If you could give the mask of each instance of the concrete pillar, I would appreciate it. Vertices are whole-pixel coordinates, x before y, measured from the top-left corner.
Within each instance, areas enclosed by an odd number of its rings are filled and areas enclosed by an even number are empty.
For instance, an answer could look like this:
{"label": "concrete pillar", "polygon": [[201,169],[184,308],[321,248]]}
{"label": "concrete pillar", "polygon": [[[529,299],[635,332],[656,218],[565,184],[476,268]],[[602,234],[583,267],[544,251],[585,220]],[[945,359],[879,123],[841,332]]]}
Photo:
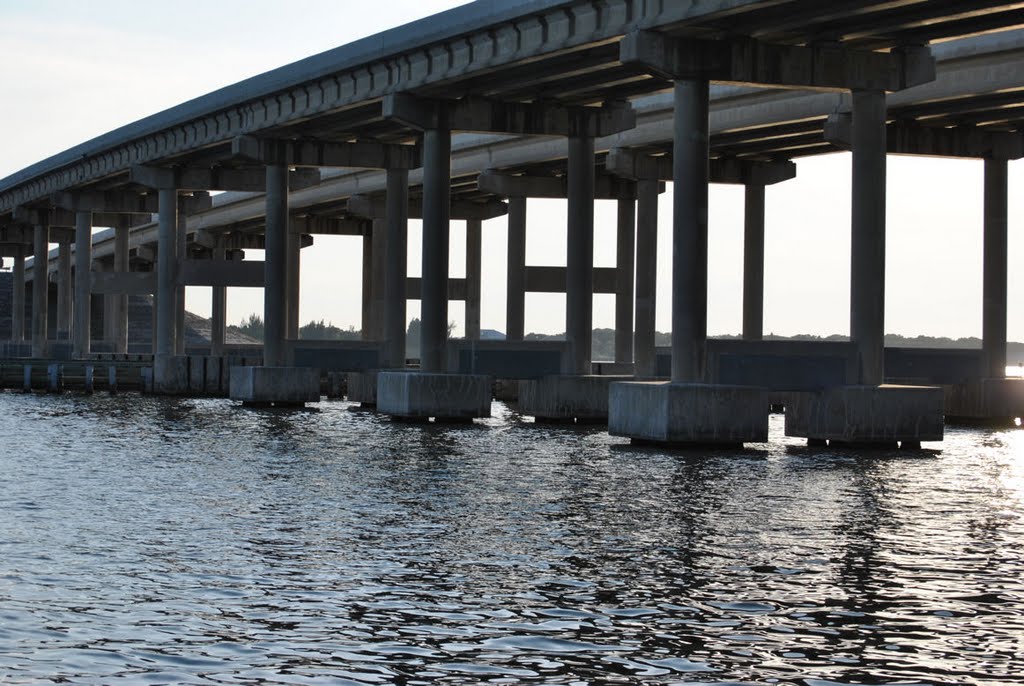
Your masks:
{"label": "concrete pillar", "polygon": [[631,199],[619,199],[617,203],[616,295],[615,304],[615,361],[619,363],[633,363],[634,289],[634,274],[636,215],[636,202]]}
{"label": "concrete pillar", "polygon": [[448,328],[448,301],[450,197],[451,131],[434,129],[425,131],[423,137],[423,253],[421,288],[421,370],[425,372],[444,372],[446,368],[445,351]]}
{"label": "concrete pillar", "polygon": [[12,320],[11,333],[11,340],[16,343],[24,343],[25,335],[25,311],[26,307],[25,288],[25,258],[22,253],[13,258]]}
{"label": "concrete pillar", "polygon": [[177,191],[173,189],[159,189],[158,194],[158,237],[157,260],[156,325],[154,347],[156,356],[169,356],[175,353],[176,297],[175,285],[178,269],[176,240],[178,217]]}
{"label": "concrete pillar", "polygon": [[81,359],[90,355],[91,321],[91,313],[92,221],[92,212],[80,211],[76,213],[75,240],[75,275],[73,341],[73,357]]}
{"label": "concrete pillar", "polygon": [[67,341],[71,339],[73,303],[71,246],[69,241],[62,241],[58,245],[57,292],[57,326],[56,339],[60,341]]}
{"label": "concrete pillar", "polygon": [[507,293],[506,312],[506,340],[522,341],[525,334],[525,278],[526,256],[526,213],[527,203],[525,197],[509,197],[508,204]]}
{"label": "concrete pillar", "polygon": [[764,262],[765,185],[747,184],[745,188],[744,253],[743,309],[742,336],[744,340],[758,341],[763,339]]}
{"label": "concrete pillar", "polygon": [[408,169],[388,169],[386,175],[387,190],[386,205],[387,248],[386,257],[384,333],[387,344],[386,357],[388,368],[404,367],[406,356],[407,223],[408,217]]}
{"label": "concrete pillar", "polygon": [[371,265],[371,310],[370,314],[372,339],[377,341],[384,340],[384,312],[386,299],[385,292],[386,249],[387,245],[386,219],[375,219],[372,226]]}
{"label": "concrete pillar", "polygon": [[264,353],[264,366],[284,366],[285,360],[284,344],[286,335],[287,302],[286,298],[287,282],[287,249],[289,217],[288,212],[288,168],[283,165],[268,165],[266,171],[266,206],[264,324],[265,328]]}
{"label": "concrete pillar", "polygon": [[[175,304],[174,315],[174,354],[179,355],[185,354],[185,286],[175,284],[174,291]],[[177,200],[178,204],[177,218],[174,243],[176,267],[176,272],[186,258],[186,224],[187,218],[186,211],[187,196],[180,195]]]}
{"label": "concrete pillar", "polygon": [[48,246],[48,226],[40,225],[34,228],[33,273],[32,341],[32,355],[36,358],[44,358],[47,353],[48,287],[47,278]]}
{"label": "concrete pillar", "polygon": [[709,159],[709,84],[702,80],[680,80],[674,84],[673,213],[672,328],[672,364],[671,381],[677,383],[699,383],[703,381],[705,361],[707,306],[707,254]]}
{"label": "concrete pillar", "polygon": [[300,285],[301,263],[301,234],[293,232],[289,228],[286,247],[286,305],[287,309],[286,320],[286,338],[294,340],[299,338],[300,318]]}
{"label": "concrete pillar", "polygon": [[588,137],[569,137],[568,150],[567,200],[568,204],[566,294],[566,337],[570,348],[572,374],[589,374],[591,370],[593,289],[593,230],[595,174],[593,138]]}
{"label": "concrete pillar", "polygon": [[1007,347],[1007,330],[1008,228],[1007,216],[1008,194],[1008,169],[1006,159],[986,159],[984,163],[983,309],[983,356],[987,378],[1004,378],[1006,373]]}
{"label": "concrete pillar", "polygon": [[[222,286],[213,286],[212,291],[210,332],[211,330],[211,356],[219,357],[224,355],[224,347],[226,335],[226,302],[227,288]],[[224,238],[222,234],[213,253],[213,260],[225,261],[226,253],[224,247]]]}
{"label": "concrete pillar", "polygon": [[466,281],[465,326],[465,337],[469,340],[479,340],[481,329],[482,261],[482,220],[466,220]]}
{"label": "concrete pillar", "polygon": [[854,91],[853,99],[851,282],[851,340],[857,347],[860,360],[860,383],[868,385],[880,385],[884,377],[884,350],[886,175],[886,104],[884,91]]}
{"label": "concrete pillar", "polygon": [[362,235],[362,267],[361,290],[361,339],[368,342],[374,338],[372,309],[373,299],[372,287],[373,243],[372,228],[371,233]]}
{"label": "concrete pillar", "polygon": [[635,296],[636,301],[634,342],[635,376],[652,377],[656,372],[655,340],[657,263],[658,180],[642,179],[637,182],[637,208]]}
{"label": "concrete pillar", "polygon": [[[127,295],[113,295],[112,300],[114,307],[112,312],[113,326],[113,352],[123,354],[128,352],[128,315],[129,299]],[[129,250],[130,220],[123,217],[115,228],[114,267],[115,272],[125,273],[129,271]]]}

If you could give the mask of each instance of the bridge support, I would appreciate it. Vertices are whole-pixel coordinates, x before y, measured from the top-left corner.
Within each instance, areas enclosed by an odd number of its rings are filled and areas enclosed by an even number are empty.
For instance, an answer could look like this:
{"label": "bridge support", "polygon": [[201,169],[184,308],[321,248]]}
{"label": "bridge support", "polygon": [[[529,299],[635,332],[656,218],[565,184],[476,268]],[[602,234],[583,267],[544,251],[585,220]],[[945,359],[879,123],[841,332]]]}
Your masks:
{"label": "bridge support", "polygon": [[482,243],[482,221],[478,219],[471,219],[466,221],[466,289],[465,312],[465,339],[470,340],[479,340],[481,335]]}
{"label": "bridge support", "polygon": [[609,396],[609,433],[638,441],[680,445],[695,444],[737,444],[766,441],[768,432],[767,401],[763,390],[748,387],[704,384],[707,304],[707,222],[709,170],[709,83],[703,80],[679,79],[674,86],[673,214],[672,349],[672,373],[670,382],[625,382],[612,384]]}
{"label": "bridge support", "polygon": [[863,445],[919,445],[921,441],[941,441],[943,434],[943,393],[940,388],[884,385],[884,334],[886,207],[886,95],[880,91],[853,91],[852,170],[852,202],[850,335],[857,352],[859,384],[828,389],[802,398],[787,408],[785,433],[789,436],[804,437],[811,441]]}
{"label": "bridge support", "polygon": [[513,196],[508,199],[507,276],[506,329],[506,341],[522,341],[525,335],[525,304],[526,236],[527,198],[522,196]]}
{"label": "bridge support", "polygon": [[32,357],[38,359],[45,358],[48,352],[47,339],[48,311],[48,282],[47,273],[49,228],[46,224],[35,226],[34,231],[33,256],[33,277],[32,292],[33,296],[32,317]]}
{"label": "bridge support", "polygon": [[[122,294],[116,294],[111,296],[109,301],[112,305],[110,316],[112,321],[112,334],[113,352],[120,354],[128,353],[128,318],[129,296]],[[129,250],[130,220],[126,217],[120,217],[115,228],[114,259],[113,268],[116,273],[129,273]]]}
{"label": "bridge support", "polygon": [[407,279],[408,169],[388,169],[386,173],[387,190],[385,216],[387,239],[387,249],[386,253],[384,327],[386,346],[385,354],[388,368],[403,368],[406,361],[406,330],[407,304],[406,299]]}
{"label": "bridge support", "polygon": [[177,274],[187,257],[186,212],[187,200],[186,196],[178,195],[177,200],[178,205],[177,210],[174,240],[174,246],[176,269],[174,292],[174,355],[185,355],[185,285],[178,282]]}
{"label": "bridge support", "polygon": [[634,318],[634,278],[636,222],[636,201],[631,199],[618,199],[617,204],[616,292],[615,301],[615,363],[633,364]]}
{"label": "bridge support", "polygon": [[572,361],[572,373],[579,375],[589,374],[591,370],[593,290],[593,231],[595,174],[594,161],[594,142],[592,137],[569,137],[568,142],[568,186],[567,201],[568,209],[566,280],[566,335]]}
{"label": "bridge support", "polygon": [[743,310],[742,339],[755,341],[761,340],[763,336],[764,265],[765,186],[757,184],[746,184],[745,190],[744,251]]}
{"label": "bridge support", "polygon": [[[227,288],[223,286],[213,286],[211,296],[211,316],[210,331],[211,349],[210,353],[211,357],[218,358],[223,356],[226,336],[226,304]],[[213,252],[213,259],[221,262],[226,260],[226,251],[224,247],[224,239],[222,235],[218,240]]]}
{"label": "bridge support", "polygon": [[20,252],[13,258],[12,275],[13,273],[11,338],[12,342],[20,344],[25,341],[25,318],[26,302],[25,255]]}
{"label": "bridge support", "polygon": [[659,183],[657,179],[646,178],[637,180],[637,226],[636,243],[635,316],[634,353],[635,361],[634,372],[637,377],[652,377],[656,375],[655,335],[656,331],[657,260],[657,235]]}
{"label": "bridge support", "polygon": [[73,348],[73,356],[78,359],[86,358],[90,353],[91,325],[91,305],[92,227],[92,213],[87,211],[78,211],[76,215],[75,238],[75,270]]}
{"label": "bridge support", "polygon": [[73,277],[70,241],[67,240],[66,234],[61,234],[58,244],[57,283],[57,322],[56,339],[67,344],[71,339],[73,308]]}

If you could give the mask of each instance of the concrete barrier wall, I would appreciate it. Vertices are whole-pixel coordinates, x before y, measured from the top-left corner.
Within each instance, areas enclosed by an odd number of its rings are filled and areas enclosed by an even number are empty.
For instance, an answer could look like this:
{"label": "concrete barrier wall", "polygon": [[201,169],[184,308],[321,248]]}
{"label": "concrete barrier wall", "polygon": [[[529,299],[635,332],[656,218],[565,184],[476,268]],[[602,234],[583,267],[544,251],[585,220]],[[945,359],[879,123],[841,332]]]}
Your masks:
{"label": "concrete barrier wall", "polygon": [[976,381],[985,376],[982,351],[978,349],[906,348],[886,348],[884,361],[885,367],[885,376],[887,381],[909,383],[950,385]]}
{"label": "concrete barrier wall", "polygon": [[355,372],[381,368],[383,361],[383,342],[344,341],[290,340],[285,343],[286,366],[310,368],[318,368],[324,371],[334,371]]}
{"label": "concrete barrier wall", "polygon": [[[775,391],[812,391],[857,383],[857,365],[856,350],[852,343],[825,341],[748,341],[728,339],[710,339],[707,346],[706,380],[713,384],[753,386]],[[668,377],[671,371],[671,350],[667,347],[659,347],[656,352],[656,370],[658,375]]]}
{"label": "concrete barrier wall", "polygon": [[512,341],[490,340],[481,341],[451,340],[448,345],[448,355],[449,371],[461,374],[482,374],[501,379],[533,379],[567,373],[569,361],[567,341]]}

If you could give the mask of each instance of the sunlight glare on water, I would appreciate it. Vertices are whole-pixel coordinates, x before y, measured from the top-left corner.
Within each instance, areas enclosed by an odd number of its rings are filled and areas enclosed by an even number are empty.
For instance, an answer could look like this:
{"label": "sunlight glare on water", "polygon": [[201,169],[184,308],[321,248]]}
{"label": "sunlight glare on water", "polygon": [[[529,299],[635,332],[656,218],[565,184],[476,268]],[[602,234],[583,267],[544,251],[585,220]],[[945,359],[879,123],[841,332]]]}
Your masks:
{"label": "sunlight glare on water", "polygon": [[636,447],[597,428],[535,425],[495,402],[494,418],[467,426],[401,425],[333,401],[306,412],[250,411],[226,401],[0,394],[0,680],[9,683],[56,681],[84,683],[414,683],[543,682],[862,684],[1009,684],[1024,672],[1024,435],[1019,430],[947,429],[947,439],[922,453],[833,451],[783,437],[781,416],[771,419],[771,442],[743,451],[680,453]]}

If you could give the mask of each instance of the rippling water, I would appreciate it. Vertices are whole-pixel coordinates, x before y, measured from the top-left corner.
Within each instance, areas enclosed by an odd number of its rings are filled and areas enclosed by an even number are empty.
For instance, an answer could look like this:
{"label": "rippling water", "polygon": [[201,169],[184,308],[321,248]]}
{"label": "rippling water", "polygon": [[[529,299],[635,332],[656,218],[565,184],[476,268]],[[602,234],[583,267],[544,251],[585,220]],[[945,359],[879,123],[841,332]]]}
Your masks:
{"label": "rippling water", "polygon": [[460,427],[400,425],[333,401],[307,412],[246,411],[226,401],[0,394],[0,681],[106,683],[510,683],[530,680],[551,683],[1009,684],[1024,672],[1024,431],[949,430],[941,449],[918,455],[821,450],[782,437],[781,417],[772,417],[772,442],[747,451],[688,454],[636,448],[597,429],[534,426],[496,402],[494,419]]}

